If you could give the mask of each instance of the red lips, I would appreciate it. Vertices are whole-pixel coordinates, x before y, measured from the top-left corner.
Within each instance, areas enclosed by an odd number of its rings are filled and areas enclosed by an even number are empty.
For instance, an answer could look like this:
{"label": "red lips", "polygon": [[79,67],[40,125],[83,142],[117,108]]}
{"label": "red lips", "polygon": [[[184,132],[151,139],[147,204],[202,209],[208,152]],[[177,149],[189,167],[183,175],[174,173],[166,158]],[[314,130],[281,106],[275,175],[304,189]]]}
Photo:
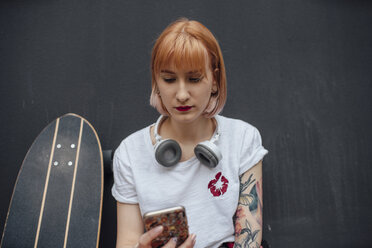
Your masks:
{"label": "red lips", "polygon": [[189,106],[180,106],[175,108],[179,111],[187,111],[191,109],[193,107]]}
{"label": "red lips", "polygon": [[[215,175],[215,179],[213,179],[209,182],[208,187],[208,188],[214,197],[217,197],[223,195],[227,190],[229,181],[223,176],[221,178],[222,173],[220,172],[219,172]],[[219,182],[219,180],[221,181],[220,186],[222,183],[222,186],[218,188],[216,186],[217,182]]]}

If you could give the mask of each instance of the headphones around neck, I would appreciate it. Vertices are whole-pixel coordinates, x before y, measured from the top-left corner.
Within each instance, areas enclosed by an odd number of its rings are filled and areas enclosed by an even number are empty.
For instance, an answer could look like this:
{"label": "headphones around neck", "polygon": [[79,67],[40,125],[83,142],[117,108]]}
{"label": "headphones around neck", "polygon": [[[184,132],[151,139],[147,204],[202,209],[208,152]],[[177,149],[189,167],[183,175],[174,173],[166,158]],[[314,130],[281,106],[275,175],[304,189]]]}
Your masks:
{"label": "headphones around neck", "polygon": [[[155,139],[156,141],[154,149],[155,151],[155,157],[158,163],[166,167],[170,167],[176,165],[180,161],[182,153],[180,145],[176,141],[172,139],[168,139],[162,140],[161,136],[158,133],[158,129],[160,124],[163,120],[163,116],[160,116],[157,121],[155,125],[154,132]],[[219,124],[216,118],[216,129],[211,139],[200,143],[194,148],[194,152],[196,156],[200,162],[208,167],[213,168],[217,166],[219,162],[222,158],[222,155],[218,147],[214,144],[218,139],[220,134],[219,131]]]}

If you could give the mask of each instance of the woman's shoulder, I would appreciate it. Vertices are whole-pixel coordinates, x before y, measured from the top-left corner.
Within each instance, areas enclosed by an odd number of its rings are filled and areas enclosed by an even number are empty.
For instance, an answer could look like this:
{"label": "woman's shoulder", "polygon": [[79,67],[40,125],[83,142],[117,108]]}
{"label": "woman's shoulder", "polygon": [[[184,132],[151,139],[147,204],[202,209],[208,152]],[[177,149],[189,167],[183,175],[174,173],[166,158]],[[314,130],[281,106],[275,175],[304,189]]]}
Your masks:
{"label": "woman's shoulder", "polygon": [[241,132],[254,132],[258,129],[256,127],[249,123],[243,120],[229,117],[218,115],[217,114],[216,118],[220,126],[219,128],[224,131]]}
{"label": "woman's shoulder", "polygon": [[223,139],[225,141],[229,144],[233,143],[235,144],[239,144],[243,147],[244,146],[251,150],[251,147],[258,147],[262,146],[262,142],[261,135],[259,131],[256,127],[249,123],[245,121],[238,119],[231,118],[219,116],[219,123],[221,123],[221,137],[228,137]]}
{"label": "woman's shoulder", "polygon": [[150,125],[143,128],[132,133],[123,139],[117,149],[117,151],[130,149],[138,147],[142,147],[147,144],[146,143],[147,140],[150,139],[150,129],[151,125]]}

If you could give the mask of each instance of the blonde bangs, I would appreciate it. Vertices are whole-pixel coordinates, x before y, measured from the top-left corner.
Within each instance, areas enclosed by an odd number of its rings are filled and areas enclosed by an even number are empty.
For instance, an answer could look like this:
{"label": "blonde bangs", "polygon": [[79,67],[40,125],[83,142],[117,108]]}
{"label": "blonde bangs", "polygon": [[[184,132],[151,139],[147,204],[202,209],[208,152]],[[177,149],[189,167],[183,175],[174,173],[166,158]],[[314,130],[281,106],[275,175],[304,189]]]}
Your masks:
{"label": "blonde bangs", "polygon": [[156,74],[160,73],[161,70],[170,68],[170,65],[175,66],[177,70],[194,71],[198,71],[204,74],[207,56],[207,51],[201,42],[186,33],[181,33],[177,34],[173,34],[165,37],[162,43],[158,48],[157,52],[155,55],[156,59],[154,65],[154,73]]}

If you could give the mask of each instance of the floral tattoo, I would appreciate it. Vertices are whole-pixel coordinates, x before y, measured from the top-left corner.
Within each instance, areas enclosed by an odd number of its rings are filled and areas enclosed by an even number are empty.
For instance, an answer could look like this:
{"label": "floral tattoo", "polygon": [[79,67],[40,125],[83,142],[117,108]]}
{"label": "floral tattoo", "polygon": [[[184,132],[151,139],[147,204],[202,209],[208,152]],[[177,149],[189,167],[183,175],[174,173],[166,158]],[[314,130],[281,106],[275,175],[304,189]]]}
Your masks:
{"label": "floral tattoo", "polygon": [[[253,175],[252,173],[247,180],[243,182],[243,176],[240,177],[240,195],[237,209],[234,217],[235,229],[235,233],[236,241],[234,247],[237,248],[247,247],[248,248],[260,248],[257,238],[262,229],[262,224],[261,220],[262,212],[261,189],[261,184],[262,180],[256,181],[256,179],[252,179]],[[254,228],[253,223],[251,223],[248,221],[254,219],[255,219],[257,223]],[[252,218],[246,218],[248,217],[254,217]]]}

